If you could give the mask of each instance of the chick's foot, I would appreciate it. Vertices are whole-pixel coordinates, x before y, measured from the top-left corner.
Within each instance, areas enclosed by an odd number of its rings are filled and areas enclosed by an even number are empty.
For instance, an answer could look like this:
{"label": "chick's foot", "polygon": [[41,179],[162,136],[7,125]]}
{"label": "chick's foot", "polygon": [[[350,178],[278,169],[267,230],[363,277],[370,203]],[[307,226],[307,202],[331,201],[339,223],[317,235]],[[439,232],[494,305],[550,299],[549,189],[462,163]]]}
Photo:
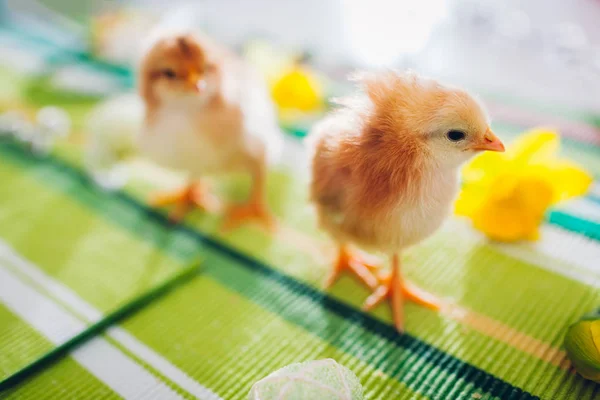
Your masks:
{"label": "chick's foot", "polygon": [[180,222],[185,216],[185,215],[195,207],[207,212],[215,212],[219,210],[220,206],[220,202],[218,198],[211,193],[204,184],[196,183],[174,191],[168,191],[157,193],[151,196],[150,200],[150,204],[155,207],[174,206],[172,211],[169,214],[169,219],[173,222]]}
{"label": "chick's foot", "polygon": [[405,301],[410,301],[436,311],[440,311],[442,303],[437,297],[419,288],[404,280],[399,269],[399,260],[393,260],[391,273],[379,278],[381,283],[366,300],[363,306],[363,310],[370,310],[386,300],[390,302],[395,328],[402,333],[404,329],[404,305]]}
{"label": "chick's foot", "polygon": [[275,219],[265,206],[259,202],[251,201],[251,202],[231,206],[227,212],[225,218],[223,225],[223,230],[228,231],[234,229],[243,224],[252,221],[257,222],[262,226],[269,231],[273,231],[275,227]]}
{"label": "chick's foot", "polygon": [[348,271],[353,274],[362,282],[372,289],[374,289],[379,285],[376,276],[371,272],[379,267],[362,256],[349,250],[346,246],[341,246],[339,250],[338,257],[336,262],[331,270],[330,274],[327,279],[325,286],[327,288],[331,287],[337,280],[342,272]]}

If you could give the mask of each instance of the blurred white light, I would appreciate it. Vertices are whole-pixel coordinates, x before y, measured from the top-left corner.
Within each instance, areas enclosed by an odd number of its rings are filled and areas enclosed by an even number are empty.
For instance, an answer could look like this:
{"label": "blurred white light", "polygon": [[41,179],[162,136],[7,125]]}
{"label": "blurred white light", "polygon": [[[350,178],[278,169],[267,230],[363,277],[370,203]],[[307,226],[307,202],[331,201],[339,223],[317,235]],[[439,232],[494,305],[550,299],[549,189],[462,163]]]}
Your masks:
{"label": "blurred white light", "polygon": [[48,131],[46,136],[66,137],[69,133],[71,128],[71,120],[69,114],[62,108],[51,106],[46,106],[39,110],[36,115],[36,121],[40,127],[47,131]]}
{"label": "blurred white light", "polygon": [[387,66],[397,61],[400,56],[415,53],[422,49],[426,44],[436,25],[447,15],[448,7],[448,0],[422,0],[418,1],[402,0],[344,0],[340,2],[343,20],[344,32],[352,58],[359,64],[374,67]]}
{"label": "blurred white light", "polygon": [[568,22],[559,24],[555,30],[554,34],[557,47],[567,49],[580,49],[586,46],[588,42],[586,35],[583,28],[579,25],[575,23]]}
{"label": "blurred white light", "polygon": [[531,32],[531,25],[530,20],[527,14],[520,10],[513,10],[507,12],[499,21],[498,29],[501,35],[508,39],[520,40],[526,38]]}

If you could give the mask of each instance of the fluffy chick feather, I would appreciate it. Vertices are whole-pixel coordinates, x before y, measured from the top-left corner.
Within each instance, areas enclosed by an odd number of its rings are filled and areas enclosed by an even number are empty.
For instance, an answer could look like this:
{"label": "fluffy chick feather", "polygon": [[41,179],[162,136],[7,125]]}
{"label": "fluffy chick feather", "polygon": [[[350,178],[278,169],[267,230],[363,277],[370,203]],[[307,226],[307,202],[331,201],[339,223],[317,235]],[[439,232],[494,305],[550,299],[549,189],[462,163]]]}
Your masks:
{"label": "fluffy chick feather", "polygon": [[346,244],[355,244],[362,248],[384,252],[393,257],[402,250],[428,237],[440,226],[449,213],[458,188],[458,167],[479,150],[502,150],[502,145],[489,129],[488,119],[480,103],[466,92],[411,73],[399,73],[391,71],[378,74],[363,74],[357,77],[361,92],[355,96],[340,101],[341,107],[315,126],[310,136],[312,171],[311,198],[316,206],[321,226],[340,244],[340,259],[348,258]]}
{"label": "fluffy chick feather", "polygon": [[277,123],[275,111],[262,78],[245,63],[235,55],[206,37],[196,33],[170,35],[157,40],[144,57],[140,70],[140,93],[144,101],[146,110],[144,127],[138,143],[142,152],[158,163],[166,167],[188,172],[194,181],[208,174],[217,174],[233,171],[249,171],[254,181],[249,207],[242,212],[265,219],[264,203],[266,172],[266,162],[276,157],[281,147],[282,138]]}

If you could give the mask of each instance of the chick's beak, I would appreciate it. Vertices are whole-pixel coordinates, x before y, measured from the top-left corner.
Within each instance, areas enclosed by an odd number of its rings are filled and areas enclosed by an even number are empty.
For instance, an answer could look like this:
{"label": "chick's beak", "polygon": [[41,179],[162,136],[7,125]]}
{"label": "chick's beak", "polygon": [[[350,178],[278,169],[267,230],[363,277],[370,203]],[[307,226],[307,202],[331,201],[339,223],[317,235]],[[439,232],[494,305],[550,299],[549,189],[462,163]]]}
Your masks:
{"label": "chick's beak", "polygon": [[484,135],[483,139],[474,144],[469,148],[473,150],[483,151],[487,151],[504,152],[505,150],[504,144],[502,142],[489,128]]}
{"label": "chick's beak", "polygon": [[203,78],[202,80],[200,76],[200,75],[194,72],[191,72],[188,76],[187,80],[189,84],[191,89],[195,92],[199,93],[202,92],[205,87],[206,83]]}

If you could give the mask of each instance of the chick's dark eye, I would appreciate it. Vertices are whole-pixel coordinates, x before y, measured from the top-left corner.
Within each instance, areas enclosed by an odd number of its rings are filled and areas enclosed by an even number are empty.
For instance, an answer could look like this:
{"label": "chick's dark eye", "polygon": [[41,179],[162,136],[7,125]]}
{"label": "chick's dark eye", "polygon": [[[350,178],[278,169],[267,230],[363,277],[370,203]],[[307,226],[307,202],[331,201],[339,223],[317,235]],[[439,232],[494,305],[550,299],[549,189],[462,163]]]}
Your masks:
{"label": "chick's dark eye", "polygon": [[447,133],[447,137],[450,141],[457,142],[465,139],[466,135],[464,132],[456,130],[452,130]]}
{"label": "chick's dark eye", "polygon": [[163,69],[161,72],[161,74],[169,79],[174,79],[176,76],[176,74],[174,70],[170,69]]}

